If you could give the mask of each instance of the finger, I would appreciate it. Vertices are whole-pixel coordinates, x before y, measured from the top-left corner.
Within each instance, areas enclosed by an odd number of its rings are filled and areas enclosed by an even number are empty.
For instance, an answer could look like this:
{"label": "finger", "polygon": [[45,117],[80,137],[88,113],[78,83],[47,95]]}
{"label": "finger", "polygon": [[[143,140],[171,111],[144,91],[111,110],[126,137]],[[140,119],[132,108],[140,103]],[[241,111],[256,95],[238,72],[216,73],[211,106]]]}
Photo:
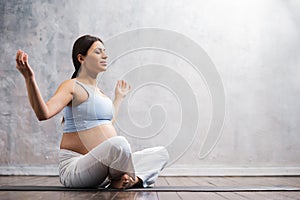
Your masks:
{"label": "finger", "polygon": [[19,49],[16,54],[16,62],[18,60],[19,54],[20,53],[20,49]]}
{"label": "finger", "polygon": [[25,63],[24,62],[24,54],[26,53],[22,52],[21,58],[21,62],[24,66]]}
{"label": "finger", "polygon": [[125,88],[128,90],[130,86],[126,81],[125,84]]}
{"label": "finger", "polygon": [[28,67],[28,54],[25,53],[23,59],[26,67]]}
{"label": "finger", "polygon": [[22,64],[20,60],[22,60],[20,58],[21,54],[21,50],[18,50],[16,57],[16,62],[19,70],[20,67],[22,67]]}
{"label": "finger", "polygon": [[19,61],[20,53],[21,53],[19,49],[16,54],[16,60],[17,64]]}
{"label": "finger", "polygon": [[17,58],[20,62],[20,58],[22,54],[22,53],[21,49],[18,54],[18,58]]}
{"label": "finger", "polygon": [[22,61],[23,51],[20,51],[18,57],[18,62],[22,65],[23,64]]}

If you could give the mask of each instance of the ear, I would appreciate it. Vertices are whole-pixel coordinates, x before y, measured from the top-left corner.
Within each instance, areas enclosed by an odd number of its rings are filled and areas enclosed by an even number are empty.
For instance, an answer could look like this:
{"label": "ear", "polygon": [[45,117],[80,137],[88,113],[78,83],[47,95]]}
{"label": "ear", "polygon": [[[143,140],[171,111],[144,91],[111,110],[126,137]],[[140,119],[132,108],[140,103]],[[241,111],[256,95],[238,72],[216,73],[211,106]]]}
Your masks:
{"label": "ear", "polygon": [[82,62],[83,62],[85,58],[82,54],[78,54],[77,57],[78,61],[82,64]]}

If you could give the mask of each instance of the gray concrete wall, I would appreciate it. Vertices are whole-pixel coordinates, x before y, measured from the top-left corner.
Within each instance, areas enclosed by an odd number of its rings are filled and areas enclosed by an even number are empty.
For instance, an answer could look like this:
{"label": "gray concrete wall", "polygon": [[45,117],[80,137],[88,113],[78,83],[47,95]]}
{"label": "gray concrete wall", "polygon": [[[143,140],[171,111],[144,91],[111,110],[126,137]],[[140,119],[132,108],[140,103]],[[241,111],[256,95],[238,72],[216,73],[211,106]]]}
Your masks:
{"label": "gray concrete wall", "polygon": [[28,101],[23,78],[15,68],[14,54],[20,48],[28,52],[30,63],[35,71],[37,81],[45,99],[49,99],[61,82],[72,75],[71,50],[74,40],[79,36],[87,33],[99,36],[105,41],[110,60],[109,70],[99,78],[99,86],[113,99],[113,87],[117,79],[124,78],[132,84],[133,90],[122,105],[116,127],[120,135],[126,135],[134,150],[157,145],[165,145],[171,153],[171,163],[163,174],[170,175],[220,175],[300,174],[300,105],[299,101],[300,87],[300,4],[298,0],[203,0],[199,1],[167,0],[138,1],[134,0],[119,1],[89,0],[85,1],[73,0],[64,1],[54,0],[42,1],[22,0],[2,1],[0,3],[0,88],[1,94],[0,109],[0,174],[57,174],[59,142],[62,133],[61,114],[47,121],[40,122],[36,119]]}

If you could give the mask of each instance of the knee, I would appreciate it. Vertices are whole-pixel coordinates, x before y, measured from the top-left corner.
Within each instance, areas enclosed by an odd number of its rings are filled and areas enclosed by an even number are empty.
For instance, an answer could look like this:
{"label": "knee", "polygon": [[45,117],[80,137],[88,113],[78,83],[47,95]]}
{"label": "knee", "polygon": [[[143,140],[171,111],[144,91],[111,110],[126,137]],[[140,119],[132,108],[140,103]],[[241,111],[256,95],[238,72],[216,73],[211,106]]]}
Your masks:
{"label": "knee", "polygon": [[111,144],[114,150],[115,149],[118,153],[119,154],[131,154],[131,147],[129,143],[125,137],[121,136],[117,136],[113,138],[112,138],[111,142],[113,143]]}

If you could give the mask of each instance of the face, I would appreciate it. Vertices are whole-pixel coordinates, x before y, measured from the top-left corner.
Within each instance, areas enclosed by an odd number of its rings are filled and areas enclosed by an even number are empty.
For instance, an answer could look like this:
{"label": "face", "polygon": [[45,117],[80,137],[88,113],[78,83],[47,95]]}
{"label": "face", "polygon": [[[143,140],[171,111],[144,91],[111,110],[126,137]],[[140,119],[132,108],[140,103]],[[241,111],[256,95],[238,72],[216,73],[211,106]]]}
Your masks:
{"label": "face", "polygon": [[100,72],[106,71],[107,67],[107,61],[106,63],[107,56],[105,52],[105,48],[103,44],[99,41],[97,41],[93,43],[93,44],[89,49],[87,53],[87,55],[82,57],[83,61],[82,60],[82,65],[86,67],[86,69],[90,71],[90,72],[97,73],[97,74]]}

